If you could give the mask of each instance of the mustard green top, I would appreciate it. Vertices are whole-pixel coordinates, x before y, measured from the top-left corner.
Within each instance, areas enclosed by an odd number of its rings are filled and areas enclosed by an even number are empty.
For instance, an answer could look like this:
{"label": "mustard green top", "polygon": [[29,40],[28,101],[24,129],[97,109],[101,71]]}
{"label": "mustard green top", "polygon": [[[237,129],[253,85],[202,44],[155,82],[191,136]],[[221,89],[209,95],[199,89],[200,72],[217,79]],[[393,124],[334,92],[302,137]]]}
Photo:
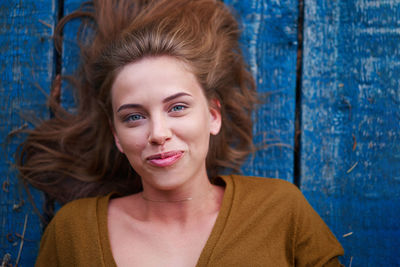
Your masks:
{"label": "mustard green top", "polygon": [[[316,212],[311,207],[297,188],[289,182],[277,179],[260,178],[231,175],[221,177],[225,183],[226,187],[220,211],[212,231],[196,265],[198,266],[341,266],[336,256],[343,254],[343,249],[329,229]],[[74,201],[62,207],[48,226],[42,238],[39,255],[35,266],[39,267],[74,266],[116,267],[116,263],[113,258],[108,237],[107,222],[107,211],[110,195],[105,197],[89,198]]]}

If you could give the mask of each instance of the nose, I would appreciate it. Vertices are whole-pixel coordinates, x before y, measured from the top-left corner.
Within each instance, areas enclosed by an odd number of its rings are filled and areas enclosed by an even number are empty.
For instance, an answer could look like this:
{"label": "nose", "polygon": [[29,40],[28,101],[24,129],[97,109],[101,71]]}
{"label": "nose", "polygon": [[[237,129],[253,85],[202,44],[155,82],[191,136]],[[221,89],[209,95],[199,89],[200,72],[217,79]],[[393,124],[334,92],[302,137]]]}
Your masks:
{"label": "nose", "polygon": [[149,136],[148,140],[150,144],[155,145],[163,145],[167,140],[171,139],[172,135],[171,130],[165,118],[164,119],[162,115],[158,116],[155,116],[151,119]]}

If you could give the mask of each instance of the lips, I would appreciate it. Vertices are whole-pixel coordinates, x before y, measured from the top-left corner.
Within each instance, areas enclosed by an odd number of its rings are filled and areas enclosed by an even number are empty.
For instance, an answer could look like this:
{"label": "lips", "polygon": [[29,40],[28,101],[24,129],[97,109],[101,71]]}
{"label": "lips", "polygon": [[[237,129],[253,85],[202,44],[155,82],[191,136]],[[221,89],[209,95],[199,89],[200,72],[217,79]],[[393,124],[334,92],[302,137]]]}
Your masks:
{"label": "lips", "polygon": [[147,161],[152,165],[156,167],[167,167],[172,165],[178,161],[183,155],[183,151],[168,151],[170,152],[161,153],[149,156],[148,158],[147,156]]}

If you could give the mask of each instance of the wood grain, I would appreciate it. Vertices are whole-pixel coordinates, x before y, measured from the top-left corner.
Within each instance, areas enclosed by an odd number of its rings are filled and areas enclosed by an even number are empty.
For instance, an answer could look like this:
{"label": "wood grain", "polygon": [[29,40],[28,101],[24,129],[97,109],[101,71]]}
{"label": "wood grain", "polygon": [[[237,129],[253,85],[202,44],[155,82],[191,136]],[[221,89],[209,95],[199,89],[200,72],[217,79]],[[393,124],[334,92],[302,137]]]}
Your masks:
{"label": "wood grain", "polygon": [[[15,264],[19,257],[19,266],[31,266],[35,259],[41,234],[41,228],[38,216],[33,211],[32,207],[27,198],[25,192],[17,178],[17,173],[14,166],[14,154],[24,137],[17,134],[18,130],[32,127],[31,123],[34,118],[45,118],[49,115],[46,105],[46,99],[54,73],[52,35],[54,28],[56,4],[56,0],[50,1],[26,0],[22,1],[0,1],[0,70],[1,74],[0,87],[0,138],[1,142],[0,183],[0,263],[6,263]],[[36,204],[40,207],[42,202],[41,195],[36,192],[34,195]],[[26,221],[26,230],[23,232]]]}
{"label": "wood grain", "polygon": [[262,0],[241,1],[237,0],[225,0],[224,2],[233,8],[243,27],[242,42],[247,61],[257,82],[258,91],[264,99],[258,110],[255,114],[254,139],[259,149],[251,159],[244,165],[243,170],[244,174],[268,177],[273,177],[293,181],[295,121],[296,69],[298,5],[297,0],[286,0],[282,1]]}
{"label": "wood grain", "polygon": [[[65,27],[63,33],[62,63],[62,75],[66,77],[73,75],[77,72],[80,63],[80,59],[79,42],[77,39],[77,34],[80,28],[81,23],[80,19],[75,19],[68,22]],[[62,85],[62,91],[61,100],[62,106],[72,113],[75,111],[75,89],[72,84],[68,82],[68,79],[64,79]],[[64,2],[64,14],[67,15],[81,7],[82,3],[87,2],[82,0],[70,0]]]}
{"label": "wood grain", "polygon": [[306,0],[305,5],[304,61],[303,70],[302,97],[301,188],[311,203],[325,220],[344,246],[346,254],[342,261],[347,266],[399,266],[400,260],[400,233],[399,228],[400,212],[400,88],[399,84],[400,70],[400,34],[399,30],[400,12],[400,2],[395,0],[389,1],[326,1]]}
{"label": "wood grain", "polygon": [[[399,266],[400,228],[400,96],[399,82],[400,72],[400,3],[396,0],[374,1],[370,0],[334,1],[305,0],[305,11],[303,64],[301,100],[301,131],[300,172],[301,188],[307,198],[331,228],[345,248],[345,255],[341,261],[347,266]],[[45,118],[49,116],[45,102],[55,70],[55,57],[51,38],[58,13],[57,0],[13,0],[0,3],[0,134],[1,141],[0,186],[0,263],[5,255],[10,254],[10,262],[14,265],[20,252],[20,266],[32,266],[37,252],[41,231],[40,223],[17,180],[13,155],[23,138],[14,134],[17,129],[33,126],[29,122],[34,116]],[[296,91],[296,69],[298,6],[298,0],[225,0],[243,23],[242,43],[248,63],[256,79],[259,92],[266,95],[265,101],[254,115],[256,120],[254,130],[256,143],[262,147],[242,169],[245,174],[280,178],[293,181]],[[63,75],[74,74],[79,60],[78,46],[75,38],[79,21],[73,21],[65,27],[61,62]],[[62,93],[62,104],[73,113],[74,109],[73,88],[64,81]],[[64,6],[65,15],[79,7],[83,0],[67,0]],[[34,193],[35,201],[39,207],[42,202],[41,195]],[[24,242],[20,247],[26,217],[27,223]]]}

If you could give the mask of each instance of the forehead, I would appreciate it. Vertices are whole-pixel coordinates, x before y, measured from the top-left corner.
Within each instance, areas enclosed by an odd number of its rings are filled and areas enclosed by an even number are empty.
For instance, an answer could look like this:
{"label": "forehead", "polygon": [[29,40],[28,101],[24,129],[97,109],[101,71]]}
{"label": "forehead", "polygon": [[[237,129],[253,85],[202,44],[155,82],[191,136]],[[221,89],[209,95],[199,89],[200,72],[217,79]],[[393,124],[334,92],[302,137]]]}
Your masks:
{"label": "forehead", "polygon": [[203,91],[195,76],[191,71],[189,67],[180,60],[166,56],[161,57],[145,58],[137,62],[125,66],[117,75],[111,89],[112,102],[114,107],[127,102],[137,102],[155,100],[158,98],[168,97],[169,95],[181,92],[185,92],[195,96],[204,96]]}

